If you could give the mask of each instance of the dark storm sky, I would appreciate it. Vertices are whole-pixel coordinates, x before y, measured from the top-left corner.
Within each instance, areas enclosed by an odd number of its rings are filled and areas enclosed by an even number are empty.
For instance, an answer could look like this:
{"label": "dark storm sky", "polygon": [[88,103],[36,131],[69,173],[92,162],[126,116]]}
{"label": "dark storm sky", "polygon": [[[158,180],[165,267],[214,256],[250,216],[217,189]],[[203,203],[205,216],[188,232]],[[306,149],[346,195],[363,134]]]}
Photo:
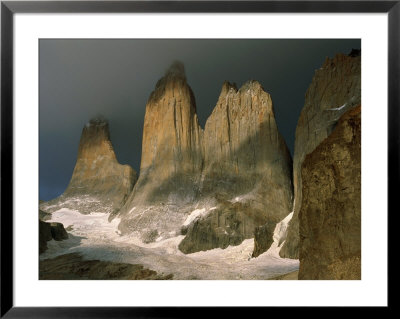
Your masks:
{"label": "dark storm sky", "polygon": [[102,113],[109,121],[112,141],[119,163],[130,165],[139,173],[143,122],[146,102],[157,81],[175,59],[184,62],[188,82],[195,94],[198,115],[202,128],[216,103],[223,81],[237,82],[238,88],[249,79],[257,80],[272,97],[278,127],[292,154],[297,121],[304,102],[304,96],[316,69],[320,67],[327,56],[332,57],[337,53],[349,53],[352,48],[361,48],[361,40],[342,40],[40,40],[39,49],[40,62],[39,69],[40,82],[39,165],[39,199],[48,200],[61,194],[68,185],[75,164],[81,131],[85,123],[94,116]]}

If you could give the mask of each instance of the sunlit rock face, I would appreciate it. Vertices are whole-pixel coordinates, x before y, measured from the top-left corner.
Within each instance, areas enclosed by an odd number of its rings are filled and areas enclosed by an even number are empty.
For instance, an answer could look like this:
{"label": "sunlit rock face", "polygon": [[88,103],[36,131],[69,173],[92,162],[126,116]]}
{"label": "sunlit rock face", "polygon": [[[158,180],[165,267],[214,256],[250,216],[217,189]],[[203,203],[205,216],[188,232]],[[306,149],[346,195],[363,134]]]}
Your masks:
{"label": "sunlit rock face", "polygon": [[361,279],[361,105],[346,112],[339,120],[332,133],[312,152],[305,157],[301,170],[302,182],[302,204],[298,215],[300,240],[299,241],[299,256],[300,260],[299,279],[320,279],[324,280],[339,279]]}
{"label": "sunlit rock face", "polygon": [[142,176],[140,182],[144,177],[152,174],[160,180],[165,180],[170,179],[180,174],[185,175],[198,174],[201,169],[202,165],[201,143],[202,131],[198,123],[194,96],[191,89],[187,83],[182,63],[176,62],[167,71],[164,77],[158,82],[147,103],[144,124],[143,134],[141,166],[140,171]]}
{"label": "sunlit rock face", "polygon": [[[290,212],[292,204],[291,158],[285,143],[278,131],[275,121],[271,98],[256,81],[249,81],[239,90],[232,84],[224,82],[216,107],[206,122],[204,132],[199,125],[193,93],[187,83],[182,63],[174,63],[161,80],[159,80],[147,103],[144,124],[140,177],[130,197],[120,213],[121,221],[119,228],[123,233],[137,233],[144,242],[156,241],[175,236],[182,232],[187,235],[179,248],[185,253],[240,244],[244,239],[254,237],[254,229],[268,220],[277,223]],[[196,215],[200,210],[204,213]]]}
{"label": "sunlit rock face", "polygon": [[96,212],[116,213],[125,202],[133,187],[137,179],[136,172],[128,165],[121,165],[118,162],[111,143],[108,122],[103,118],[99,117],[91,120],[84,126],[81,136],[76,164],[69,185],[63,194],[57,198],[50,201],[41,203],[40,208],[47,212],[53,212],[61,208],[68,208],[76,210],[84,214]]}
{"label": "sunlit rock face", "polygon": [[238,245],[245,239],[254,237],[255,228],[269,222],[273,227],[291,211],[292,205],[291,158],[285,142],[279,132],[276,124],[271,97],[257,81],[248,81],[238,91],[234,84],[224,82],[217,104],[205,125],[204,138],[204,164],[200,190],[202,199],[211,198],[216,201],[216,207],[208,215],[198,219],[189,227],[186,235],[179,247],[183,252],[187,253],[219,247],[224,248],[230,245]]}
{"label": "sunlit rock face", "polygon": [[122,220],[119,229],[124,233],[138,232],[143,240],[150,241],[156,238],[173,236],[179,230],[187,215],[187,205],[192,205],[198,194],[198,185],[203,162],[202,147],[202,130],[198,123],[194,95],[186,80],[183,63],[175,62],[166,72],[164,77],[157,82],[155,90],[151,94],[147,102],[144,122],[140,176],[134,190],[121,213]]}
{"label": "sunlit rock face", "polygon": [[295,203],[294,208],[294,215],[289,224],[288,234],[284,244],[280,252],[280,257],[292,258],[299,259],[299,229],[298,216],[302,203],[302,186],[301,167],[306,155],[310,153],[326,138],[330,135],[340,116],[350,109],[360,105],[361,101],[361,56],[359,50],[353,50],[349,55],[337,54],[333,59],[327,58],[321,68],[316,70],[312,81],[305,95],[305,103],[296,127],[295,145],[293,163],[293,176]]}
{"label": "sunlit rock face", "polygon": [[237,245],[247,238],[253,238],[256,227],[263,225],[268,221],[273,227],[291,211],[293,198],[291,177],[292,161],[285,142],[279,132],[275,120],[271,97],[257,81],[248,81],[238,90],[235,85],[227,82],[224,83],[217,104],[206,123],[204,133],[204,165],[201,182],[201,198],[213,198],[216,202],[216,207],[207,216],[198,219],[188,228],[186,237],[182,241],[179,247],[183,252],[188,253],[220,247],[225,248],[229,245]]}
{"label": "sunlit rock face", "polygon": [[291,158],[286,145],[278,130],[275,119],[271,97],[257,81],[249,81],[238,90],[230,83],[224,83],[217,104],[205,125],[204,138],[204,151],[205,157],[202,178],[202,194],[217,193],[226,198],[230,199],[250,191],[265,177],[263,186],[272,186],[273,183],[280,184],[288,189],[289,200],[284,199],[282,205],[286,205],[290,202],[291,188],[290,176],[291,168]]}

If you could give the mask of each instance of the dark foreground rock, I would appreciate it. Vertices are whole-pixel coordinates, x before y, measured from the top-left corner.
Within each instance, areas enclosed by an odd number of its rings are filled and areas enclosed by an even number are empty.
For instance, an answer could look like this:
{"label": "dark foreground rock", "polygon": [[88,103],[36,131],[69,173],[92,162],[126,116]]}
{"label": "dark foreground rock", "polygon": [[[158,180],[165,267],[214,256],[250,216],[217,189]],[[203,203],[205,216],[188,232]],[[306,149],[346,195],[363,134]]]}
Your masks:
{"label": "dark foreground rock", "polygon": [[296,271],[286,274],[277,276],[269,279],[270,280],[298,280],[298,271]]}
{"label": "dark foreground rock", "polygon": [[68,235],[62,223],[52,222],[51,224],[50,222],[51,230],[51,234],[53,239],[57,241],[68,239]]}
{"label": "dark foreground rock", "polygon": [[267,222],[265,225],[260,226],[255,229],[254,236],[254,249],[252,254],[252,258],[257,257],[268,250],[271,246],[273,242],[273,236],[276,225],[276,223]]}
{"label": "dark foreground rock", "polygon": [[361,279],[361,106],[345,113],[339,120],[337,125],[331,135],[322,142],[313,152],[306,156],[301,170],[303,199],[299,216],[299,229],[300,233],[299,250],[300,263],[299,274],[299,279],[320,279],[324,280],[339,279]]}
{"label": "dark foreground rock", "polygon": [[217,248],[226,248],[230,245],[239,245],[244,239],[253,238],[256,226],[264,224],[267,219],[267,215],[260,210],[255,209],[251,204],[238,202],[234,203],[226,202],[225,204],[221,204],[218,208],[214,210],[205,217],[197,220],[189,226],[186,236],[179,245],[179,249],[186,254],[201,251]]}
{"label": "dark foreground rock", "polygon": [[174,278],[172,274],[166,275],[158,274],[154,271],[143,267],[142,265],[111,262],[96,260],[84,260],[81,255],[74,253],[59,256],[55,258],[42,260],[39,265],[39,279],[44,280],[88,280],[86,279],[98,280],[165,280]]}
{"label": "dark foreground rock", "polygon": [[305,156],[310,153],[326,138],[331,134],[338,120],[345,112],[358,106],[361,102],[361,52],[358,50],[353,50],[349,55],[341,54],[337,54],[333,59],[327,58],[321,68],[315,71],[314,76],[305,96],[305,103],[299,118],[296,129],[294,154],[293,163],[293,173],[294,195],[295,200],[294,209],[294,214],[289,224],[287,237],[280,252],[280,257],[299,259],[299,223],[298,216],[302,203],[302,182],[301,169]]}
{"label": "dark foreground rock", "polygon": [[68,239],[68,234],[65,229],[63,225],[64,224],[54,222],[52,223],[48,223],[43,221],[39,219],[39,254],[40,254],[47,250],[47,241],[49,241],[53,239],[59,241],[66,239]]}

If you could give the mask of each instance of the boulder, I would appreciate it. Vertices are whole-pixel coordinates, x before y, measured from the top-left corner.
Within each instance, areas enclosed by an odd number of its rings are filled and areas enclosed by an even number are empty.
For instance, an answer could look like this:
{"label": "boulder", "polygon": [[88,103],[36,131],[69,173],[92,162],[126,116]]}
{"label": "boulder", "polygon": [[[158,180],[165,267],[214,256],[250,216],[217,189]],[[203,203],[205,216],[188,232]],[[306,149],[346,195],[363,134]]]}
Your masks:
{"label": "boulder", "polygon": [[53,223],[50,223],[51,229],[51,234],[53,239],[57,241],[62,241],[60,240],[68,239],[68,235],[62,223],[55,222],[51,222]]}
{"label": "boulder", "polygon": [[40,254],[47,250],[47,241],[49,241],[53,239],[59,241],[63,240],[68,239],[68,234],[64,228],[63,224],[54,222],[51,223],[45,222],[39,219],[39,254]]}

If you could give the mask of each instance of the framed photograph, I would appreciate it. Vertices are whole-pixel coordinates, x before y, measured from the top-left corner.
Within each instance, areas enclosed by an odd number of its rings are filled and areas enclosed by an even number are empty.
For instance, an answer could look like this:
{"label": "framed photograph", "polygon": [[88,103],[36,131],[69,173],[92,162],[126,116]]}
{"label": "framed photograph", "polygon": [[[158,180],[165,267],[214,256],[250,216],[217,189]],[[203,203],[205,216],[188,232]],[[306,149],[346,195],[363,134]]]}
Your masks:
{"label": "framed photograph", "polygon": [[246,313],[259,307],[360,306],[389,307],[388,238],[389,211],[394,209],[394,194],[398,187],[399,49],[399,1],[32,1],[1,1],[1,317],[54,317],[58,315],[85,317],[186,317],[186,307],[197,307],[200,314],[213,308],[226,314],[226,307],[243,307]]}

